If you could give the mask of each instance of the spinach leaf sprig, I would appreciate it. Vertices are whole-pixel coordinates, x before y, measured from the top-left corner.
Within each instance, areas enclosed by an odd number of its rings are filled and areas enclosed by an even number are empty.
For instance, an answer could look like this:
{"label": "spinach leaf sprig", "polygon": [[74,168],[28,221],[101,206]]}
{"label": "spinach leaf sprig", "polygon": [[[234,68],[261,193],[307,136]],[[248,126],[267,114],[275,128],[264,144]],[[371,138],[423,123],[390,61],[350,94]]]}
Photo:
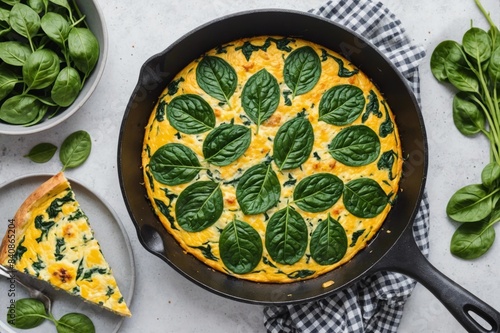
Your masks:
{"label": "spinach leaf sprig", "polygon": [[479,0],[474,1],[489,23],[489,31],[476,27],[471,27],[463,36],[461,44],[455,41],[447,40],[440,43],[433,52],[430,61],[432,73],[437,80],[443,83],[451,83],[458,91],[453,99],[452,113],[454,122],[457,128],[463,135],[470,136],[481,134],[488,138],[490,146],[490,160],[481,173],[481,183],[468,185],[458,190],[450,199],[446,208],[447,215],[453,220],[461,223],[452,237],[450,248],[451,253],[463,259],[471,259],[479,257],[486,253],[493,243],[495,238],[494,225],[500,221],[500,93],[500,31],[482,5]]}
{"label": "spinach leaf sprig", "polygon": [[0,1],[0,121],[15,125],[29,126],[39,123],[48,117],[52,117],[69,106],[75,101],[98,61],[99,55],[99,43],[96,37],[87,26],[84,15],[82,15],[74,0],[70,3],[66,0],[51,0],[21,1]]}
{"label": "spinach leaf sprig", "polygon": [[[61,145],[59,155],[60,162],[62,163],[63,167],[61,171],[65,171],[66,169],[78,167],[86,161],[90,154],[92,146],[91,138],[89,133],[83,130],[79,130],[74,132],[64,139]],[[24,156],[25,157],[36,163],[46,163],[53,157],[58,148],[53,143],[43,142],[30,149],[29,153]]]}
{"label": "spinach leaf sprig", "polygon": [[53,322],[58,333],[95,333],[95,326],[89,317],[83,314],[74,312],[63,315],[60,319],[56,319],[52,314],[47,312],[42,302],[36,299],[30,298],[23,298],[14,302],[14,314],[11,313],[7,314],[7,322],[12,326],[21,329],[29,329],[37,327],[42,324],[45,320],[49,320]]}

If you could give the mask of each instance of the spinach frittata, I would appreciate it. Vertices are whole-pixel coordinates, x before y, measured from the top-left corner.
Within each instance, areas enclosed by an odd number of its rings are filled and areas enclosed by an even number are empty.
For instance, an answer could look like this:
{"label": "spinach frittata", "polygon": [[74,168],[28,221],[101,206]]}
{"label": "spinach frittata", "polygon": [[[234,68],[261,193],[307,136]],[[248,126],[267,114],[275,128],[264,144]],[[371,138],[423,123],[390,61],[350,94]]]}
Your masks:
{"label": "spinach frittata", "polygon": [[145,185],[152,207],[164,226],[185,250],[212,268],[240,278],[254,281],[283,283],[314,277],[329,271],[348,261],[368,243],[381,227],[397,194],[403,161],[399,136],[392,112],[381,93],[368,77],[339,54],[309,41],[278,36],[261,36],[234,41],[208,51],[178,73],[159,98],[146,127],[142,156]]}

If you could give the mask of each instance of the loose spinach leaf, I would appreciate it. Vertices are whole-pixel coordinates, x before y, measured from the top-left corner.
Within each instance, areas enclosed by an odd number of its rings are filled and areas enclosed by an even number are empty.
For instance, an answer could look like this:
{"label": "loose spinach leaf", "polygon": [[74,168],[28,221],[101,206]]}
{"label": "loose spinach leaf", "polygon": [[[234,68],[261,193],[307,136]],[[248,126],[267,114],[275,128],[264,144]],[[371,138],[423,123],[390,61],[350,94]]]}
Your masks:
{"label": "loose spinach leaf", "polygon": [[245,84],[242,92],[241,101],[242,106],[246,114],[258,127],[274,113],[278,106],[280,99],[280,89],[276,78],[265,69],[262,69],[250,77]]}
{"label": "loose spinach leaf", "polygon": [[273,148],[273,156],[276,164],[280,170],[287,170],[299,167],[308,159],[311,153],[314,142],[314,132],[311,124],[307,118],[300,116],[288,121],[280,127],[274,139]]}
{"label": "loose spinach leaf", "polygon": [[449,81],[451,83],[460,91],[478,93],[479,91],[479,82],[474,72],[467,66],[458,64],[459,63],[446,62],[445,65],[446,74]]}
{"label": "loose spinach leaf", "polygon": [[72,27],[68,36],[68,49],[70,58],[73,60],[75,67],[84,73],[85,77],[88,77],[97,63],[99,56],[99,42],[93,33],[88,28],[82,28]]}
{"label": "loose spinach leaf", "polygon": [[351,124],[355,120],[358,118],[364,109],[366,101],[362,90],[357,86],[346,84],[335,86],[329,89],[321,98],[319,106],[319,120],[323,121],[329,124],[340,126]]}
{"label": "loose spinach leaf", "polygon": [[470,93],[463,92],[459,92],[454,96],[453,103],[453,121],[458,130],[463,134],[467,136],[475,135],[485,129],[486,118],[484,113],[474,101],[473,103]]}
{"label": "loose spinach leaf", "polygon": [[448,203],[446,209],[447,215],[452,219],[458,222],[473,222],[480,221],[487,217],[492,212],[492,197],[495,192],[490,193],[484,185],[480,184],[474,184],[463,187],[453,194]]}
{"label": "loose spinach leaf", "polygon": [[496,194],[492,201],[494,202],[494,208],[488,217],[476,223],[464,223],[457,229],[452,239],[451,245],[452,247],[452,253],[464,259],[471,259],[476,258],[486,253],[493,243],[495,238],[495,233],[493,226],[500,221],[500,207],[498,194]]}
{"label": "loose spinach leaf", "polygon": [[464,64],[465,60],[461,49],[461,45],[454,41],[447,40],[440,43],[434,50],[431,56],[430,65],[431,71],[436,79],[442,82],[448,82],[448,77],[445,66],[446,66],[446,63],[455,63]]}
{"label": "loose spinach leaf", "polygon": [[80,76],[77,70],[71,67],[64,67],[59,73],[55,80],[51,90],[51,96],[52,100],[60,106],[65,107],[70,106],[75,100],[78,96],[80,92],[82,83]]}
{"label": "loose spinach leaf", "polygon": [[79,130],[69,135],[63,142],[60,149],[59,153],[59,157],[63,165],[63,170],[70,168],[74,168],[82,164],[86,161],[90,154],[92,145],[91,139],[89,133],[83,130]]}
{"label": "loose spinach leaf", "polygon": [[203,148],[202,148],[205,159],[210,163],[219,166],[225,166],[235,161],[242,155],[243,155],[250,145],[251,141],[251,130],[247,127],[240,125],[235,125],[225,123],[227,124],[222,124],[208,134],[203,143]]}
{"label": "loose spinach leaf", "polygon": [[301,209],[308,212],[320,212],[326,210],[335,204],[342,195],[344,183],[335,175],[327,173],[319,173],[307,177],[301,180],[295,188],[293,195],[294,203]]}
{"label": "loose spinach leaf", "polygon": [[211,181],[198,181],[185,188],[180,194],[176,202],[175,211],[177,221],[181,228],[189,232],[196,232],[204,230],[216,222],[222,214],[223,208],[223,198],[221,189],[219,184]]}
{"label": "loose spinach leaf", "polygon": [[0,36],[6,36],[11,30],[11,28],[9,22],[10,10],[5,9],[0,7]]}
{"label": "loose spinach leaf", "polygon": [[388,197],[384,191],[376,181],[370,178],[359,178],[349,182],[344,185],[343,198],[344,205],[349,212],[358,217],[363,218],[371,218],[380,214],[385,208],[389,201]]}
{"label": "loose spinach leaf", "polygon": [[315,50],[308,46],[304,46],[295,50],[289,54],[285,61],[283,73],[285,83],[292,91],[292,99],[296,96],[304,94],[310,91],[316,84],[318,82],[321,75],[321,61]]}
{"label": "loose spinach leaf", "polygon": [[481,178],[482,184],[486,187],[490,189],[494,189],[500,186],[499,179],[500,181],[500,165],[495,162],[491,162],[485,166],[481,174]]}
{"label": "loose spinach leaf", "polygon": [[150,159],[149,168],[154,178],[160,183],[168,185],[176,185],[186,183],[194,179],[202,168],[196,155],[190,148],[178,143],[168,143],[157,150]]}
{"label": "loose spinach leaf", "polygon": [[492,43],[492,50],[494,50],[498,48],[499,45],[500,47],[500,33],[498,29],[494,24],[490,24],[490,28],[488,31],[488,35],[490,36]]}
{"label": "loose spinach leaf", "polygon": [[2,0],[0,1],[8,5],[13,6],[16,4],[21,2],[21,0]]}
{"label": "loose spinach leaf", "polygon": [[7,315],[7,321],[14,327],[21,329],[29,329],[37,327],[43,323],[47,317],[44,305],[41,301],[34,299],[20,299],[15,301],[15,320],[9,320],[9,315]]}
{"label": "loose spinach leaf", "polygon": [[[28,0],[28,5],[39,14],[41,14],[44,10],[46,8],[43,0]],[[48,0],[44,0],[47,2],[48,2]]]}
{"label": "loose spinach leaf", "polygon": [[236,88],[237,84],[237,74],[233,67],[226,61],[220,57],[212,56],[204,56],[196,68],[196,79],[198,84],[201,89],[211,96],[222,102],[229,104],[229,100]]}
{"label": "loose spinach leaf", "polygon": [[68,11],[68,13],[70,16],[71,19],[72,15],[72,10],[70,6],[68,1],[66,0],[49,0],[51,3],[55,4],[64,8]]}
{"label": "loose spinach leaf", "polygon": [[496,47],[492,53],[492,54],[489,61],[488,70],[488,74],[493,82],[494,84],[498,84],[500,81],[500,47]]}
{"label": "loose spinach leaf", "polygon": [[380,153],[380,143],[379,138],[375,132],[370,128],[364,125],[355,125],[342,129],[333,139],[329,146],[329,151],[333,158],[342,163],[349,166],[361,166],[366,165],[376,160]]}
{"label": "loose spinach leaf", "polygon": [[21,3],[15,3],[10,12],[9,18],[9,22],[13,30],[22,36],[27,38],[29,41],[33,50],[32,39],[37,33],[40,28],[40,17],[33,9],[26,5]]}
{"label": "loose spinach leaf", "polygon": [[30,150],[28,154],[24,156],[28,158],[32,161],[36,163],[44,163],[50,160],[54,155],[57,150],[57,146],[54,145],[50,143],[40,143],[35,146]]}
{"label": "loose spinach leaf", "polygon": [[471,27],[463,36],[462,41],[462,45],[464,52],[481,63],[489,59],[492,51],[491,46],[492,42],[490,37],[487,32],[481,29],[476,27]]}
{"label": "loose spinach leaf", "polygon": [[250,215],[263,213],[278,203],[281,192],[281,188],[278,177],[272,168],[271,164],[261,163],[246,170],[238,183],[236,190],[236,198],[244,214]]}
{"label": "loose spinach leaf", "polygon": [[0,59],[7,64],[14,66],[23,66],[29,56],[32,52],[29,46],[25,44],[18,41],[6,41],[0,43]]}
{"label": "loose spinach leaf", "polygon": [[[45,116],[49,108],[47,104],[40,104],[40,106],[38,110],[38,115],[31,121],[23,125],[26,126],[26,127],[34,125],[40,122]],[[43,103],[45,103],[42,99],[38,98],[37,99],[37,100]]]}
{"label": "loose spinach leaf", "polygon": [[71,28],[70,23],[61,15],[57,13],[53,12],[48,12],[41,18],[41,28],[49,38],[60,46],[64,51],[66,48],[66,44],[65,44],[68,39]]}
{"label": "loose spinach leaf", "polygon": [[55,52],[48,49],[39,49],[30,54],[22,67],[23,79],[29,89],[42,89],[51,85],[55,80],[60,70],[60,60],[58,56]]}
{"label": "loose spinach leaf", "polygon": [[308,243],[308,229],[303,217],[290,206],[278,211],[272,215],[266,226],[265,241],[266,248],[273,260],[279,263],[287,265],[292,265],[302,258],[306,250]]}
{"label": "loose spinach leaf", "polygon": [[42,105],[35,97],[28,95],[16,95],[9,98],[4,102],[0,108],[0,119],[8,123],[13,124],[20,124],[24,125],[29,123],[37,118],[38,112],[42,109]]}
{"label": "loose spinach leaf", "polygon": [[452,236],[450,244],[450,252],[456,256],[465,259],[474,259],[479,257],[488,251],[493,244],[495,239],[495,231],[491,224],[487,219],[484,221],[473,223],[464,223],[459,226]]}
{"label": "loose spinach leaf", "polygon": [[260,235],[252,226],[245,222],[235,219],[226,226],[221,234],[219,241],[219,246],[220,256],[225,266],[234,273],[239,274],[245,274],[250,272],[257,266],[261,259],[263,250],[262,241]]}
{"label": "loose spinach leaf", "polygon": [[197,134],[205,132],[214,128],[216,121],[214,112],[210,105],[200,96],[193,94],[186,94],[184,95],[180,95],[171,100],[167,107],[167,117],[171,125],[177,130],[183,133],[190,134]]}
{"label": "loose spinach leaf", "polygon": [[348,242],[347,236],[345,231],[341,224],[329,215],[327,219],[319,223],[318,225],[311,235],[310,247],[311,255],[314,261],[321,265],[331,265],[341,260],[344,256],[347,250]]}
{"label": "loose spinach leaf", "polygon": [[6,66],[0,66],[0,101],[10,94],[14,89],[16,84],[20,82],[21,82],[18,78],[16,74]]}
{"label": "loose spinach leaf", "polygon": [[56,328],[58,333],[76,333],[74,332],[83,333],[95,333],[95,327],[93,323],[90,318],[83,314],[79,313],[68,313],[61,317],[56,323]]}

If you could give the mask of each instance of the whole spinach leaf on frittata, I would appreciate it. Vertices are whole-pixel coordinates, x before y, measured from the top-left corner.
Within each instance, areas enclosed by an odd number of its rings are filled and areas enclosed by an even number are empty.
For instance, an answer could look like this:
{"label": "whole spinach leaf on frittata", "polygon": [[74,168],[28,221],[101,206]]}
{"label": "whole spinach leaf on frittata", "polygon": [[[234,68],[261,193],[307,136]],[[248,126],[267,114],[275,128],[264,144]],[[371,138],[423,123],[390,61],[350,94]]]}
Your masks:
{"label": "whole spinach leaf on frittata", "polygon": [[247,169],[239,181],[236,190],[236,198],[244,214],[250,215],[263,213],[278,203],[281,192],[281,187],[279,180],[270,163],[261,163]]}
{"label": "whole spinach leaf on frittata", "polygon": [[303,256],[307,248],[308,242],[308,228],[302,216],[292,207],[288,206],[274,213],[267,223],[265,237],[265,245],[272,259],[277,262],[282,264],[291,265],[300,260]]}
{"label": "whole spinach leaf on frittata", "polygon": [[242,155],[243,155],[250,145],[251,141],[251,130],[246,126],[224,123],[210,132],[204,140],[202,149],[206,161],[217,166],[225,166],[230,164],[237,160]]}
{"label": "whole spinach leaf on frittata", "polygon": [[261,237],[257,231],[248,223],[235,219],[226,226],[222,232],[219,241],[219,246],[220,256],[225,266],[231,271],[237,274],[243,274],[251,272],[258,264],[262,258],[263,248]]}
{"label": "whole spinach leaf on frittata", "polygon": [[322,71],[320,58],[314,49],[309,46],[305,46],[295,50],[289,54],[285,60],[283,74],[286,85],[292,90],[292,99],[296,96],[304,94],[312,90],[319,80]]}
{"label": "whole spinach leaf on frittata", "polygon": [[229,104],[229,100],[236,88],[237,84],[237,74],[233,67],[226,61],[220,57],[212,56],[204,56],[196,68],[196,79],[199,87],[211,96],[222,102]]}
{"label": "whole spinach leaf on frittata", "polygon": [[276,78],[265,69],[262,69],[250,77],[243,87],[241,98],[241,104],[245,113],[257,126],[257,132],[261,124],[272,116],[279,104],[280,98],[280,88]]}
{"label": "whole spinach leaf on frittata", "polygon": [[276,164],[279,168],[279,170],[287,170],[300,167],[310,156],[314,142],[314,133],[313,128],[310,122],[307,118],[300,116],[288,121],[279,128],[274,139],[273,150],[273,157]]}
{"label": "whole spinach leaf on frittata", "polygon": [[195,178],[201,169],[203,169],[195,153],[188,147],[178,143],[168,143],[158,149],[152,156],[149,164],[149,168],[154,178],[160,183],[168,185],[176,185],[189,182]]}
{"label": "whole spinach leaf on frittata", "polygon": [[326,220],[321,221],[311,235],[310,247],[311,255],[314,261],[321,265],[331,265],[341,260],[344,256],[347,250],[348,245],[348,241],[346,233],[342,225],[328,214],[328,216]]}
{"label": "whole spinach leaf on frittata", "polygon": [[187,231],[192,232],[202,231],[216,222],[222,214],[224,203],[221,189],[219,184],[212,181],[197,181],[184,189],[180,194],[176,202],[175,211],[177,221],[181,228]]}

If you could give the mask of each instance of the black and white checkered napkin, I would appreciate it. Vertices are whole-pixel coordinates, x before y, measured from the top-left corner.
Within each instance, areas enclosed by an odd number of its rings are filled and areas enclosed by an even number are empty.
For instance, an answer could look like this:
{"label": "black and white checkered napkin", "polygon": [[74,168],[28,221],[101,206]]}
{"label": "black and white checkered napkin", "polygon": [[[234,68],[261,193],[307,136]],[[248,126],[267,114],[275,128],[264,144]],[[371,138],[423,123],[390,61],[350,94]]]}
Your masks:
{"label": "black and white checkered napkin", "polygon": [[[264,308],[264,323],[268,333],[326,332],[331,333],[391,333],[397,331],[403,312],[404,305],[416,285],[415,281],[399,273],[385,272],[378,272],[361,280],[354,285],[318,301],[302,304],[283,306],[272,306]],[[420,103],[420,88],[418,64],[426,54],[422,47],[412,45],[400,21],[381,3],[368,0],[333,0],[310,12],[333,20],[365,37],[390,59],[408,81]],[[413,226],[413,233],[419,247],[424,254],[428,256],[429,206],[426,193],[422,201]]]}

